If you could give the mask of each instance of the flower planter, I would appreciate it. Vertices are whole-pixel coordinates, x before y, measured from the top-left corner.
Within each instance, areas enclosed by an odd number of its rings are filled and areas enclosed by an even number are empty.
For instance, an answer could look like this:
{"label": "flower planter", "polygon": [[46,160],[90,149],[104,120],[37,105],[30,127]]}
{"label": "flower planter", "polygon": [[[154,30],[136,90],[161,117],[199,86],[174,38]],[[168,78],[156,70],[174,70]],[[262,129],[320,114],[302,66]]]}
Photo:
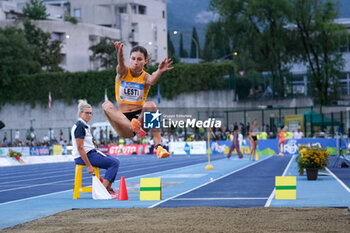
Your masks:
{"label": "flower planter", "polygon": [[307,178],[309,180],[317,180],[318,174],[318,168],[306,168]]}

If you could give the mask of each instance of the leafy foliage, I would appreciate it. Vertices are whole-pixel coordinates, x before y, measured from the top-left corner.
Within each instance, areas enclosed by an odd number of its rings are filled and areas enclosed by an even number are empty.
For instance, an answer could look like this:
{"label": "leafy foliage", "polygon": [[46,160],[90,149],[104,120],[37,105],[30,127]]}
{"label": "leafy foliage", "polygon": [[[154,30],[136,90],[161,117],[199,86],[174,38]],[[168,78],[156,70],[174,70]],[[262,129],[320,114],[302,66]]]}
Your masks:
{"label": "leafy foliage", "polygon": [[[95,105],[104,100],[104,91],[107,87],[108,99],[115,99],[114,80],[115,82],[115,68],[103,71],[98,71],[78,72],[74,73],[66,72],[39,73],[31,75],[19,75],[15,76],[10,80],[6,90],[0,92],[0,104],[10,103],[10,104],[22,102],[29,104],[33,106],[38,103],[42,106],[47,106],[47,94],[50,90],[53,101],[60,100],[70,104],[79,99],[87,99],[91,104]],[[189,93],[199,91],[232,89],[232,80],[225,78],[232,69],[232,65],[225,63],[220,64],[214,63],[203,63],[199,64],[175,64],[173,70],[164,73],[157,83],[160,85],[161,94],[164,98],[171,99],[182,93]],[[240,91],[244,90],[243,95],[247,93],[250,87],[249,81],[240,77],[237,81],[237,89]],[[150,90],[149,96],[156,96],[157,92],[157,86],[153,86]],[[154,72],[157,68],[156,66],[151,66],[148,71],[150,73]],[[27,90],[25,91],[17,91],[19,90]]]}
{"label": "leafy foliage", "polygon": [[43,1],[41,0],[30,0],[28,4],[27,2],[25,6],[23,9],[23,13],[29,17],[30,19],[37,20],[42,20],[46,19],[48,15],[46,13],[46,6],[45,6]]}
{"label": "leafy foliage", "polygon": [[347,43],[345,27],[334,22],[338,15],[337,2],[333,0],[281,0],[277,1],[265,0],[211,0],[210,7],[221,15],[219,21],[208,24],[204,54],[204,58],[208,60],[218,59],[226,56],[224,51],[237,51],[239,55],[232,58],[237,71],[243,70],[246,74],[268,72],[273,76],[271,84],[273,91],[273,95],[284,97],[287,93],[287,76],[291,68],[291,64],[296,62],[307,63],[312,79],[313,96],[318,104],[328,104],[338,97],[338,78],[344,64],[339,48]]}
{"label": "leafy foliage", "polygon": [[225,33],[225,29],[223,23],[220,21],[216,22],[212,22],[207,25],[207,30],[204,48],[203,53],[203,59],[207,61],[211,61],[215,59],[225,58],[228,54],[232,55],[232,49],[230,45],[230,40],[229,36]]}
{"label": "leafy foliage", "polygon": [[62,59],[60,54],[61,48],[61,41],[57,40],[51,41],[51,34],[43,31],[37,27],[28,20],[24,20],[24,27],[25,37],[28,43],[29,48],[32,52],[33,56],[33,60],[41,65],[42,70],[47,71],[53,72],[62,71],[62,68],[58,67]]}
{"label": "leafy foliage", "polygon": [[188,53],[184,47],[183,42],[183,35],[184,34],[180,33],[180,57],[185,58],[189,57],[188,56]]}
{"label": "leafy foliage", "polygon": [[11,78],[16,75],[24,73],[31,74],[38,72],[40,72],[41,68],[39,63],[33,61],[33,54],[29,47],[23,31],[19,29],[12,27],[3,28],[5,29],[0,28],[0,87],[2,95],[6,98],[12,99],[8,96],[6,91],[12,82]]}
{"label": "leafy foliage", "polygon": [[[190,50],[190,57],[192,58],[196,58],[197,56],[197,49],[198,51],[198,56],[199,58],[201,54],[200,53],[200,45],[198,37],[197,31],[195,27],[193,27],[192,36],[192,38]],[[198,49],[197,47],[198,45]]]}
{"label": "leafy foliage", "polygon": [[167,38],[168,48],[168,57],[171,58],[174,63],[178,63],[179,62],[179,58],[176,55],[174,45],[172,41],[168,30],[167,36],[168,40]]}
{"label": "leafy foliage", "polygon": [[66,16],[65,15],[64,20],[72,23],[73,24],[77,24],[78,22],[77,18],[75,17]]}
{"label": "leafy foliage", "polygon": [[328,163],[328,159],[330,156],[326,149],[315,146],[300,146],[299,149],[299,154],[296,159],[297,165],[298,163],[299,172],[303,171],[304,168],[316,168],[321,170],[325,169]]}
{"label": "leafy foliage", "polygon": [[[234,60],[238,70],[243,70],[249,74],[248,68],[253,68],[256,72],[270,71],[274,78],[273,87],[275,93],[280,96],[284,96],[284,82],[283,75],[288,68],[287,65],[292,58],[286,45],[288,40],[286,25],[290,16],[290,10],[288,0],[271,1],[269,0],[242,0],[238,1],[220,0],[212,0],[211,3],[219,12],[221,16],[221,22],[217,23],[225,30],[221,33],[226,36],[233,50],[238,52],[238,56]],[[220,49],[226,49],[227,45],[224,47],[221,45]],[[220,29],[209,28],[214,31]],[[219,40],[222,38],[216,38]]]}
{"label": "leafy foliage", "polygon": [[98,44],[94,45],[89,48],[93,53],[93,58],[96,60],[100,61],[102,67],[106,69],[108,69],[116,66],[117,64],[117,53],[116,53],[114,45],[112,43],[113,39],[105,37],[101,39],[101,40]]}
{"label": "leafy foliage", "polygon": [[22,153],[12,150],[9,150],[8,155],[10,157],[21,157],[22,155]]}
{"label": "leafy foliage", "polygon": [[312,78],[313,94],[317,99],[320,104],[329,104],[334,99],[338,98],[338,77],[344,66],[344,61],[339,49],[343,42],[347,47],[347,35],[345,27],[342,25],[334,23],[334,19],[338,16],[337,5],[334,1],[328,0],[324,1],[320,0],[312,0],[308,1],[296,0],[292,1],[294,12],[293,16],[297,26],[297,30],[298,40],[301,41],[302,47],[301,54],[297,57],[302,61],[307,62]]}

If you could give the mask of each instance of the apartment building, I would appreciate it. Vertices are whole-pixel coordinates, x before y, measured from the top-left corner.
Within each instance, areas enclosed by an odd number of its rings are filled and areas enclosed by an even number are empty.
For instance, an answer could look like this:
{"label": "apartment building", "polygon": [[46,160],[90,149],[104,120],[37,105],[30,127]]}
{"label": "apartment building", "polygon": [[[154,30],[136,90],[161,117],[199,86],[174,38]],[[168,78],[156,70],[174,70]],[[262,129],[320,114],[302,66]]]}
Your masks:
{"label": "apartment building", "polygon": [[128,54],[133,46],[139,45],[143,46],[150,52],[152,62],[161,62],[167,55],[167,15],[166,0],[71,0],[67,1],[59,0],[45,0],[45,4],[48,6],[61,8],[63,13],[76,18],[81,23],[91,24],[116,29],[120,31],[120,39],[125,43],[125,53]]}
{"label": "apartment building", "polygon": [[[124,42],[124,46],[125,54],[128,54],[133,46],[138,45],[144,46],[149,52],[153,63],[157,63],[167,57],[167,29],[166,6],[166,0],[62,0],[44,0],[48,16],[46,20],[33,22],[43,30],[51,33],[53,40],[61,40],[63,45],[62,52],[62,61],[61,66],[66,70],[73,72],[78,71],[97,70],[101,69],[100,62],[93,59],[92,54],[89,47],[98,43],[103,37],[107,37]],[[22,9],[29,0],[0,0],[0,26],[21,26],[17,19],[23,17]],[[75,24],[65,21],[72,17],[76,18],[79,23]]]}

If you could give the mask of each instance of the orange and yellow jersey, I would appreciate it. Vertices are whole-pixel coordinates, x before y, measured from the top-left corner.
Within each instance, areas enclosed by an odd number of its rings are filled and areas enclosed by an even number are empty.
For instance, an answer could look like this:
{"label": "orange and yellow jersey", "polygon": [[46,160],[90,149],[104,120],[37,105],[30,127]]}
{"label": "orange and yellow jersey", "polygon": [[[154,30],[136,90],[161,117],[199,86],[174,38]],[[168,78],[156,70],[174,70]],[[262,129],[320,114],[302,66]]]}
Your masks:
{"label": "orange and yellow jersey", "polygon": [[143,71],[140,76],[136,77],[131,76],[130,67],[128,67],[128,70],[127,75],[118,82],[115,83],[115,88],[116,98],[117,102],[136,105],[143,105],[145,102],[147,98],[149,90],[149,88],[144,88],[143,84],[146,73],[147,72]]}

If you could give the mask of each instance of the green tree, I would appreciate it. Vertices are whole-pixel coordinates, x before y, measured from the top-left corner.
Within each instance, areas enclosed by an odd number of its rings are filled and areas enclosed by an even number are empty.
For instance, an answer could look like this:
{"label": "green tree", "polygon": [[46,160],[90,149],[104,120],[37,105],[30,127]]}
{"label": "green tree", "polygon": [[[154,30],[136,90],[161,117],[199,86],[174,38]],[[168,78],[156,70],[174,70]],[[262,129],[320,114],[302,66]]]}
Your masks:
{"label": "green tree", "polygon": [[180,53],[180,57],[185,58],[189,57],[188,56],[188,52],[184,49],[183,40],[183,35],[184,34],[180,33],[180,47],[179,49]]}
{"label": "green tree", "polygon": [[23,13],[31,19],[36,20],[43,20],[47,18],[48,14],[46,14],[46,6],[45,6],[43,1],[41,0],[30,0],[28,4],[27,2],[25,6],[23,9]]}
{"label": "green tree", "polygon": [[6,98],[11,99],[11,97],[6,95],[8,89],[10,88],[13,77],[19,74],[32,74],[40,71],[40,65],[32,59],[32,53],[29,48],[24,34],[22,30],[12,27],[3,28],[5,29],[0,28],[0,87],[1,93],[2,91]]}
{"label": "green tree", "polygon": [[216,22],[212,22],[208,23],[206,30],[206,34],[204,47],[203,52],[203,56],[202,56],[204,60],[209,61],[216,60],[214,59],[228,58],[232,59],[232,49],[230,45],[230,39],[226,33],[225,34],[225,29],[223,23],[220,21]]}
{"label": "green tree", "polygon": [[[211,0],[211,6],[218,10],[225,30],[225,34],[229,36],[232,47],[234,51],[238,51],[238,54],[234,61],[238,70],[245,70],[245,62],[249,63],[249,67],[255,66],[258,72],[269,71],[272,76],[274,93],[280,96],[285,96],[284,89],[286,84],[285,79],[285,75],[289,69],[288,65],[292,59],[290,52],[287,48],[288,38],[288,30],[286,27],[291,14],[289,0],[281,0],[277,1],[265,0],[239,0],[235,1],[227,0]],[[238,57],[244,54],[244,61]]]}
{"label": "green tree", "polygon": [[103,67],[106,69],[113,68],[117,66],[117,54],[114,46],[112,43],[113,39],[106,37],[101,39],[101,40],[98,44],[94,45],[89,48],[93,53],[93,57],[94,59],[99,61],[101,65],[101,67]]}
{"label": "green tree", "polygon": [[345,27],[333,21],[338,17],[338,10],[337,12],[338,3],[330,0],[310,0],[306,1],[300,0],[292,0],[294,21],[296,25],[298,38],[302,45],[302,48],[300,56],[300,61],[308,63],[307,64],[312,77],[312,91],[314,96],[319,104],[328,104],[338,97],[339,92],[338,87],[338,78],[344,66],[344,61],[339,49],[344,41],[347,46],[346,39],[347,34]]}
{"label": "green tree", "polygon": [[168,41],[168,57],[171,58],[174,63],[177,63],[179,59],[178,58],[176,55],[175,49],[169,33],[169,32],[168,30],[167,39],[168,37],[167,43]]}
{"label": "green tree", "polygon": [[[190,57],[193,58],[197,58],[197,50],[198,52],[198,59],[200,56],[200,45],[197,32],[195,27],[193,27],[191,43],[190,52]],[[198,45],[198,49],[197,47]]]}
{"label": "green tree", "polygon": [[51,40],[51,34],[43,31],[37,27],[28,20],[23,21],[24,27],[25,36],[29,47],[32,52],[32,56],[34,61],[39,63],[42,69],[42,70],[51,72],[56,71],[62,71],[62,69],[59,65],[62,59],[61,54],[61,40]]}

